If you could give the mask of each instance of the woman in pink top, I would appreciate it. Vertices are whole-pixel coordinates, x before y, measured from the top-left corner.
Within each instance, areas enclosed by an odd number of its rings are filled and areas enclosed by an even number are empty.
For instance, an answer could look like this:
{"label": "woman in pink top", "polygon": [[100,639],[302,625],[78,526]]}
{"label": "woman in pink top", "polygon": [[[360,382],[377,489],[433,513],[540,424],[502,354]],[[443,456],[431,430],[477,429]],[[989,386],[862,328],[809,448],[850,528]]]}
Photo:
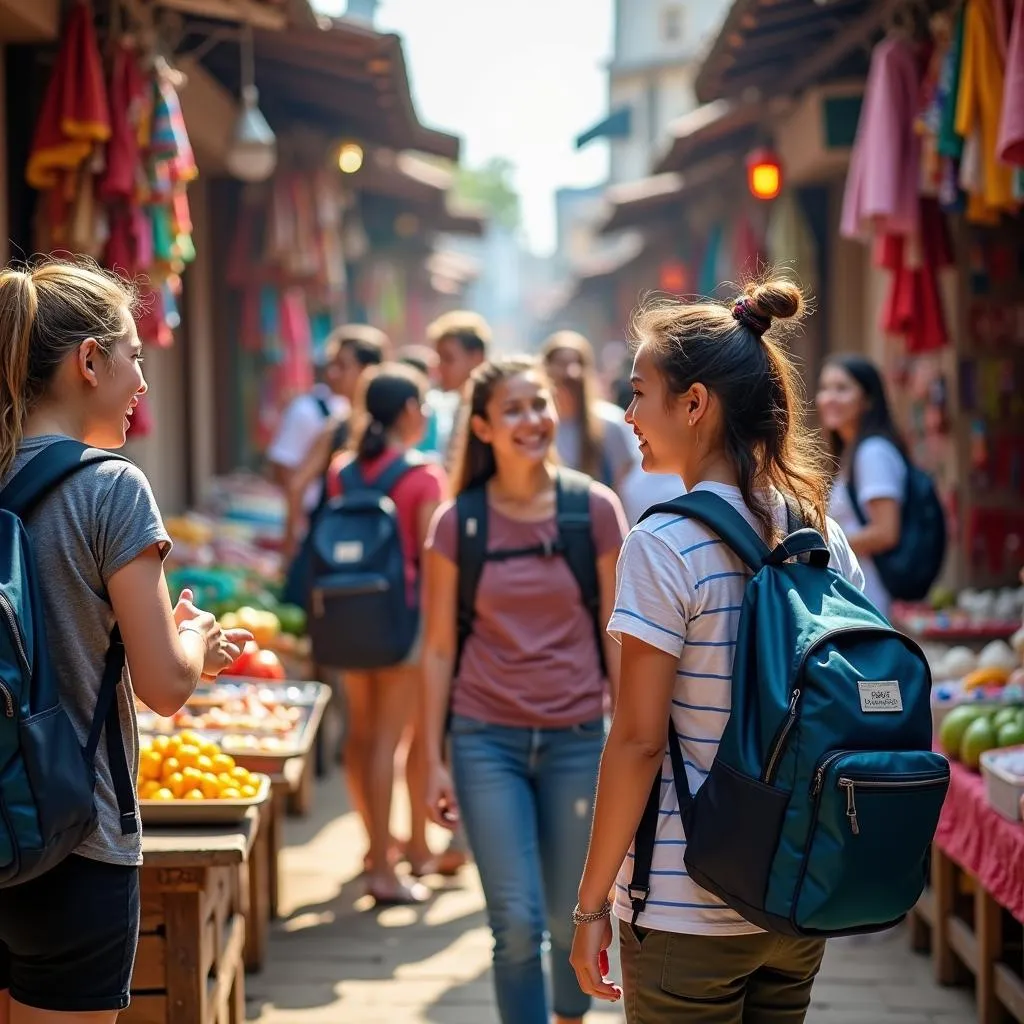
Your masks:
{"label": "woman in pink top", "polygon": [[[396,750],[404,732],[418,715],[420,645],[417,641],[403,663],[375,671],[346,671],[343,676],[348,710],[349,729],[346,747],[346,766],[351,794],[369,835],[369,849],[365,860],[369,891],[379,905],[420,902],[430,894],[421,884],[408,884],[395,875],[389,826]],[[364,480],[370,483],[421,440],[427,423],[423,409],[427,382],[416,370],[400,364],[386,364],[367,371],[356,410],[355,451],[336,454],[327,473],[327,497],[336,498],[342,493],[341,471],[355,459]],[[389,495],[395,503],[411,603],[418,599],[420,557],[429,523],[447,486],[443,468],[431,463],[415,464],[400,477]],[[422,759],[423,744],[414,742],[407,761],[407,777],[414,814],[407,854],[414,868],[429,861],[422,787],[426,775]]]}
{"label": "woman in pink top", "polygon": [[[551,938],[553,1006],[556,1022],[579,1022],[589,1005],[568,962],[576,878],[585,857],[597,771],[604,735],[602,710],[606,687],[600,642],[610,668],[616,664],[603,627],[611,613],[617,556],[625,531],[624,513],[612,491],[594,482],[589,489],[589,529],[598,584],[600,634],[568,562],[558,554],[556,508],[558,477],[553,458],[556,418],[550,386],[535,360],[515,359],[484,364],[471,377],[464,437],[454,473],[456,494],[480,494],[487,521],[462,517],[455,501],[440,507],[431,526],[424,565],[426,723],[424,735],[430,767],[428,811],[438,822],[450,826],[462,815],[484,888],[494,940],[494,972],[498,1007],[503,1024],[550,1024],[540,950],[546,931]],[[475,595],[471,628],[458,652],[459,552],[482,529],[487,553]],[[442,761],[446,720],[449,724],[454,784]]]}

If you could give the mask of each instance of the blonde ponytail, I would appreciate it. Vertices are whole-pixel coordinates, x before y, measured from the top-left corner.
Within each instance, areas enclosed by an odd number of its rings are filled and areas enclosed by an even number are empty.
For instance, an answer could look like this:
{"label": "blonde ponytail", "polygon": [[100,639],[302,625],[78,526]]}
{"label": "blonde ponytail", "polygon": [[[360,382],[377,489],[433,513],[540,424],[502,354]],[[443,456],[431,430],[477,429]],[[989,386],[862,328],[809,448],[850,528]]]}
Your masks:
{"label": "blonde ponytail", "polygon": [[30,353],[33,328],[38,308],[38,296],[31,275],[25,271],[8,269],[0,273],[0,479],[7,474],[13,463],[17,449],[22,440],[28,395]]}

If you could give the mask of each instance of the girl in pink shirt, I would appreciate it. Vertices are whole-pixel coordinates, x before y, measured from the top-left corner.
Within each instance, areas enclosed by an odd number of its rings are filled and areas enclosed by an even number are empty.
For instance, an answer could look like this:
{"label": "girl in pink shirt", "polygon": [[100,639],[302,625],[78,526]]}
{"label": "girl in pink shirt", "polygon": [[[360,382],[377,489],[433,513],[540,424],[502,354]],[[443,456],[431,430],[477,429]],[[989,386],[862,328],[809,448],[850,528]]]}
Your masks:
{"label": "girl in pink shirt", "polygon": [[[368,890],[378,905],[420,902],[430,894],[418,883],[409,884],[396,875],[389,825],[394,779],[395,753],[402,736],[417,716],[420,677],[418,640],[402,663],[377,671],[347,671],[343,674],[349,721],[345,760],[351,794],[368,832],[369,848],[366,859]],[[364,481],[371,483],[423,437],[426,421],[424,410],[426,380],[417,371],[404,365],[388,364],[368,371],[356,411],[355,451],[336,454],[328,472],[327,495],[332,499],[342,494],[341,471],[355,459]],[[418,601],[420,559],[429,522],[447,486],[443,469],[436,464],[426,463],[408,468],[391,490],[401,535],[410,603]],[[426,773],[421,761],[423,745],[414,741],[407,762],[407,776],[414,813],[407,855],[414,866],[429,861],[422,787]]]}
{"label": "girl in pink shirt", "polygon": [[[480,498],[486,521],[461,516],[456,501],[440,507],[431,526],[424,566],[426,720],[423,734],[430,763],[428,809],[434,820],[451,828],[461,812],[484,889],[494,941],[494,977],[502,1024],[550,1024],[540,950],[546,932],[551,942],[553,1008],[556,1022],[579,1022],[590,1005],[568,962],[577,877],[584,858],[604,729],[602,713],[606,683],[600,644],[604,645],[609,673],[614,679],[614,649],[604,631],[613,600],[616,560],[625,530],[624,515],[615,495],[600,483],[589,484],[589,527],[599,599],[599,635],[577,580],[558,547],[557,501],[566,480],[555,467],[553,449],[557,421],[550,385],[534,359],[510,359],[482,365],[471,377],[461,448],[454,473],[456,494]],[[471,627],[458,652],[460,547],[484,530],[486,556],[475,594]],[[449,728],[454,783],[442,761],[446,720]]]}

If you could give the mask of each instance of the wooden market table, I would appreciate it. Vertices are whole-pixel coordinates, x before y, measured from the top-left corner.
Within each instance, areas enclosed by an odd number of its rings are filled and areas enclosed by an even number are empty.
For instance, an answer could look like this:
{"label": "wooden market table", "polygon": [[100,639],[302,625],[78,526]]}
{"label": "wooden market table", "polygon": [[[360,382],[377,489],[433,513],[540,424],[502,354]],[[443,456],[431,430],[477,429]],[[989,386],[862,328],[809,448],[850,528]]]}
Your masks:
{"label": "wooden market table", "polygon": [[936,980],[942,985],[955,985],[974,975],[979,1024],[998,1024],[1009,1019],[1024,1023],[1024,825],[1006,820],[987,804],[983,778],[959,764],[951,764],[951,782],[932,849],[930,884],[911,916],[911,937],[916,949],[931,951]]}
{"label": "wooden market table", "polygon": [[246,919],[250,911],[250,864],[259,831],[261,808],[252,807],[241,822],[233,825],[192,827],[145,827],[143,838],[143,867],[141,873],[141,933],[131,988],[131,1006],[118,1017],[121,1024],[244,1024],[245,1012],[243,956],[246,938]]}

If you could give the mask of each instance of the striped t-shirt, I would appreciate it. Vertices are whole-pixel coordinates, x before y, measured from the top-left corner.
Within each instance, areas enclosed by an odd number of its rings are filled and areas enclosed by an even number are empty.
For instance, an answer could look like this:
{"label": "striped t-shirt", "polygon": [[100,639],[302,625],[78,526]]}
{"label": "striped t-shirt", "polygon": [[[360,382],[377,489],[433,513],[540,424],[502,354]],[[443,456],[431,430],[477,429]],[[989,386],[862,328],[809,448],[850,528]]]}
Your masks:
{"label": "striped t-shirt", "polygon": [[[619,557],[616,603],[607,629],[617,639],[626,633],[680,659],[671,712],[686,765],[690,790],[694,794],[708,775],[730,712],[732,671],[740,610],[750,570],[709,529],[691,519],[660,513],[635,526],[625,540]],[[677,933],[731,935],[760,931],[688,878],[683,860],[686,842],[672,780],[672,766],[667,750],[661,773],[662,796],[647,906],[636,922],[641,927]],[[828,529],[833,568],[861,589],[864,577],[842,531],[830,519]],[[615,914],[629,921],[633,913],[626,892],[633,870],[633,854],[630,850],[617,878]],[[704,482],[694,489],[711,491],[728,501],[756,528],[756,522],[736,487]],[[774,491],[777,525],[783,530],[786,524],[786,505],[781,495]]]}

